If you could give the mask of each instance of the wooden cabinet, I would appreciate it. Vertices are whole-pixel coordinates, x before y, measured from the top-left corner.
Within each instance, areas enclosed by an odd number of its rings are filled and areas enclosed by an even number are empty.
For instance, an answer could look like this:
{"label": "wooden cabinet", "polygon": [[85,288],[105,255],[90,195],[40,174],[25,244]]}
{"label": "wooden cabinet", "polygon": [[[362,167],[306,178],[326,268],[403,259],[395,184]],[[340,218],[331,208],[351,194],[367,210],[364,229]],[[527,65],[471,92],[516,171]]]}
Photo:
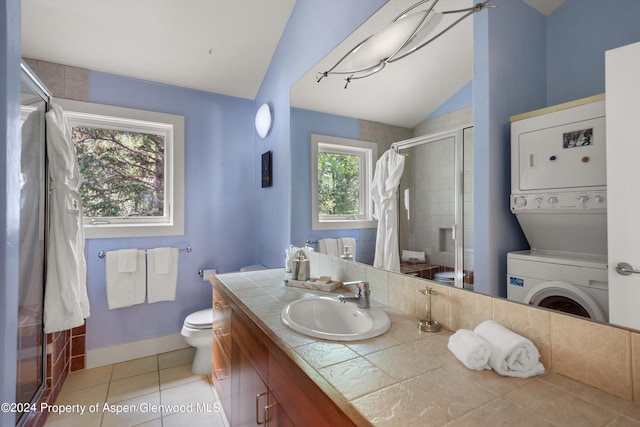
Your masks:
{"label": "wooden cabinet", "polygon": [[213,335],[212,358],[212,381],[224,410],[229,419],[231,416],[231,359],[232,355],[231,340],[231,308],[226,300],[218,290],[214,288],[213,293],[213,318],[212,331]]}
{"label": "wooden cabinet", "polygon": [[262,341],[251,330],[251,326],[238,313],[233,312],[231,318],[233,334],[232,339],[232,356],[231,387],[232,391],[231,408],[231,427],[266,426],[293,426],[269,389],[269,351]]}

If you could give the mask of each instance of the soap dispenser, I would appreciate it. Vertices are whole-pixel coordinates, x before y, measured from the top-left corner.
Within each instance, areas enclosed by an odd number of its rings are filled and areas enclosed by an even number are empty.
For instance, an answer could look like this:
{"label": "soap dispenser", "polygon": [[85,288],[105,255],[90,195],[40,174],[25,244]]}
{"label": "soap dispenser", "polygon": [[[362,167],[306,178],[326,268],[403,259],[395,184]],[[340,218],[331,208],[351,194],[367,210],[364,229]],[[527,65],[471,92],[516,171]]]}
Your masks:
{"label": "soap dispenser", "polygon": [[344,260],[352,261],[353,259],[352,255],[349,251],[350,246],[344,246],[344,250],[343,254],[340,255],[340,258]]}
{"label": "soap dispenser", "polygon": [[308,280],[310,277],[310,262],[302,249],[298,253],[297,258],[294,262],[293,272],[295,280],[304,281]]}

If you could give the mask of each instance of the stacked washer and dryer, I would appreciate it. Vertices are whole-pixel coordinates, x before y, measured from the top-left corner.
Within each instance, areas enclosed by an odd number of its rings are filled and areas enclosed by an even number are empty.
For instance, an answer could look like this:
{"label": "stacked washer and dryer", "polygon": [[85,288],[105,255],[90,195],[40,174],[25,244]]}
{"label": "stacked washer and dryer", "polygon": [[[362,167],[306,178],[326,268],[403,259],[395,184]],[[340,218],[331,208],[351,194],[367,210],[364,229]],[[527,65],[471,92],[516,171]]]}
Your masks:
{"label": "stacked washer and dryer", "polygon": [[510,252],[507,256],[507,296],[510,300],[561,311],[603,322],[608,321],[606,170],[605,130],[605,101],[591,99],[552,108],[514,118],[511,125],[511,154],[512,164],[510,205],[532,249],[526,251]]}

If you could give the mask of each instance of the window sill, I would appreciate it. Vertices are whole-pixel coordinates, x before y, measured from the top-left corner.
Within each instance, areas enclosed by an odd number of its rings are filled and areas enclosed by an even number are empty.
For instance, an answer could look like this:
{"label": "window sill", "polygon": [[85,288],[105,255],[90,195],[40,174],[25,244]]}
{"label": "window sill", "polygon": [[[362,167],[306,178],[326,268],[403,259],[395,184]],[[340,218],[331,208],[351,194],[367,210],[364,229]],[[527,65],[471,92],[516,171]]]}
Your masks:
{"label": "window sill", "polygon": [[104,224],[97,225],[85,224],[84,227],[85,239],[110,238],[150,237],[159,236],[175,236],[184,235],[184,224],[182,222],[178,224],[148,224],[144,225],[138,224],[114,224],[110,225]]}
{"label": "window sill", "polygon": [[377,228],[377,220],[337,220],[333,221],[329,220],[320,221],[314,220],[312,226],[312,230],[337,230],[352,229],[356,229]]}

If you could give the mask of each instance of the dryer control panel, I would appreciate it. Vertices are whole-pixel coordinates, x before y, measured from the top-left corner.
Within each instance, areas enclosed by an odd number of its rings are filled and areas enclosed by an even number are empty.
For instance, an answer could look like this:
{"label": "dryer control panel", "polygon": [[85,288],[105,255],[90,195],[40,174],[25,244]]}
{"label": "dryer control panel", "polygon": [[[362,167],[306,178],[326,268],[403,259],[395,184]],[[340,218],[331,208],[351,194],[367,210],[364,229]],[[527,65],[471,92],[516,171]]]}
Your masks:
{"label": "dryer control panel", "polygon": [[555,111],[512,122],[511,127],[511,174],[512,194],[526,193],[580,190],[588,191],[606,187],[606,126],[604,101],[597,101]]}
{"label": "dryer control panel", "polygon": [[511,194],[510,206],[512,213],[530,211],[556,211],[569,210],[573,211],[596,210],[606,210],[607,204],[606,191],[579,191],[567,192]]}

